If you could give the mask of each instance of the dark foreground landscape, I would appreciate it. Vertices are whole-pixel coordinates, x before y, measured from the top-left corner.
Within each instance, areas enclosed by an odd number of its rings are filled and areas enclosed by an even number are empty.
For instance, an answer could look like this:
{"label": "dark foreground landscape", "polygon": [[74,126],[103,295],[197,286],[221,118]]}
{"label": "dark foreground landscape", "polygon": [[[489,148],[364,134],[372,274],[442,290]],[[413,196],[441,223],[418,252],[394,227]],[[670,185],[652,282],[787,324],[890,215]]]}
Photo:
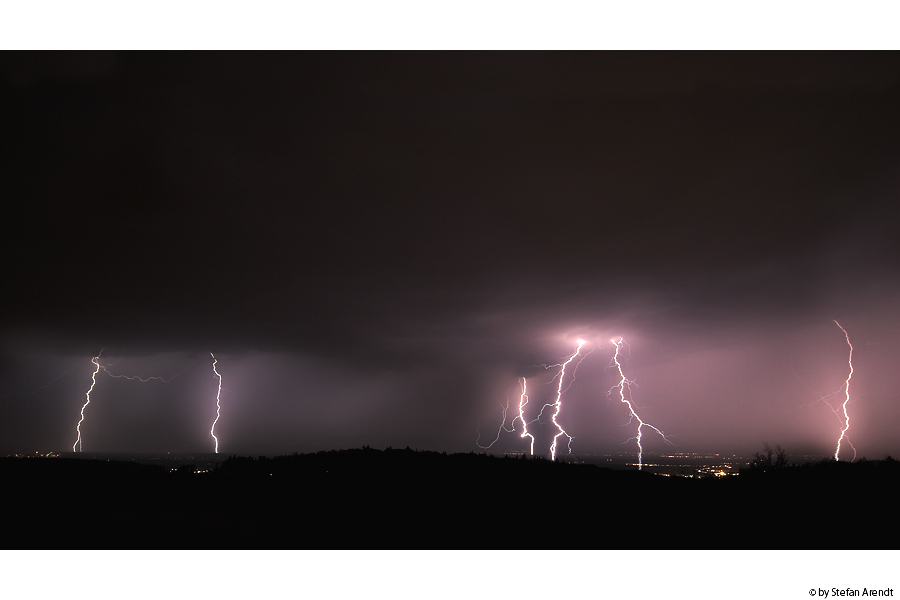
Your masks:
{"label": "dark foreground landscape", "polygon": [[697,479],[657,476],[644,472],[605,469],[594,465],[555,463],[543,459],[501,458],[480,454],[449,454],[409,450],[366,448],[267,458],[230,457],[209,472],[199,472],[190,464],[176,470],[131,462],[59,458],[0,458],[0,471],[5,491],[0,502],[7,523],[2,540],[6,549],[545,549],[883,549],[896,547],[899,462],[891,459],[850,463],[829,461],[776,468],[744,470],[738,477]]}

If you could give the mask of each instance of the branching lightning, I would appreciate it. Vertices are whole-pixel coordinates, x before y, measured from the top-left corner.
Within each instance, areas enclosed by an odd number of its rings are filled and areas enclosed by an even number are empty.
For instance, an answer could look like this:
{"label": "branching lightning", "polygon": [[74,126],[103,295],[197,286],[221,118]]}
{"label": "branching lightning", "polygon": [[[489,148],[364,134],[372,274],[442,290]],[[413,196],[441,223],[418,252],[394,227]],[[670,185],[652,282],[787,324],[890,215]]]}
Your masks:
{"label": "branching lightning", "polygon": [[77,447],[78,451],[82,451],[82,439],[80,427],[83,422],[85,417],[84,412],[86,408],[90,403],[90,395],[94,388],[97,382],[96,377],[101,369],[108,375],[113,378],[120,379],[137,380],[146,383],[153,380],[157,380],[166,383],[171,381],[185,372],[190,369],[193,363],[182,371],[168,378],[164,378],[159,376],[152,376],[144,378],[138,376],[116,375],[109,371],[108,366],[100,364],[100,355],[90,359],[96,367],[92,375],[92,382],[90,387],[86,393],[86,401],[81,410],[81,417],[76,427],[77,437],[75,444],[73,446],[73,453]]}
{"label": "branching lightning", "polygon": [[42,390],[49,388],[51,385],[66,375],[74,370],[79,367],[81,360],[76,365],[66,370],[58,376],[54,377],[49,381],[45,384],[38,387],[29,392],[18,392],[17,395],[31,396],[35,395]]}
{"label": "branching lightning", "polygon": [[86,401],[81,409],[81,417],[76,427],[77,434],[77,438],[73,446],[73,452],[75,452],[77,447],[79,451],[83,451],[82,446],[81,425],[85,418],[84,411],[90,403],[90,395],[96,384],[96,376],[101,367],[99,361],[99,355],[92,358],[91,362],[97,367],[92,374],[92,382],[90,387],[86,393]]}
{"label": "branching lightning", "polygon": [[[631,399],[631,386],[636,384],[625,376],[619,358],[619,354],[624,343],[623,338],[619,337],[618,341],[610,340],[616,345],[616,350],[609,367],[615,366],[619,373],[620,381],[607,392],[609,398],[614,390],[618,390],[619,400],[628,407],[630,413],[629,424],[636,420],[638,424],[637,434],[625,442],[635,440],[638,447],[638,469],[641,470],[642,466],[642,429],[645,425],[657,432],[666,443],[674,445],[665,435],[660,429],[642,420],[635,411]],[[628,393],[626,398],[626,389],[627,387]]]}
{"label": "branching lightning", "polygon": [[184,373],[192,367],[194,363],[193,363],[180,372],[168,378],[164,378],[159,376],[151,376],[144,378],[138,376],[116,375],[109,371],[108,366],[100,366],[101,369],[113,378],[120,379],[137,380],[146,383],[155,380],[165,383],[171,382],[174,379]]}
{"label": "branching lightning", "polygon": [[557,448],[557,441],[560,436],[565,436],[569,439],[567,445],[569,453],[571,453],[571,444],[573,437],[568,434],[557,421],[561,408],[561,400],[563,392],[563,384],[566,368],[579,354],[586,341],[579,339],[576,351],[560,366],[560,370],[557,375],[559,379],[557,393],[555,402],[544,407],[549,406],[555,408],[551,420],[558,430],[558,433],[554,436],[550,447],[551,455],[551,460],[555,460]]}
{"label": "branching lightning", "polygon": [[215,453],[218,453],[218,440],[214,432],[216,424],[219,419],[221,406],[220,405],[220,397],[222,386],[222,378],[216,368],[217,360],[211,352],[210,354],[213,360],[212,368],[215,375],[218,379],[218,388],[216,398],[217,411],[215,419],[210,430],[210,434],[213,438],[215,442]]}
{"label": "branching lightning", "polygon": [[483,449],[490,449],[498,440],[503,432],[511,433],[515,431],[515,421],[521,421],[523,430],[519,437],[527,437],[531,439],[530,450],[532,456],[534,452],[534,437],[528,431],[527,427],[528,423],[524,417],[524,409],[528,402],[528,397],[526,393],[526,381],[525,377],[521,377],[522,390],[519,398],[518,415],[513,418],[508,428],[506,425],[506,420],[510,402],[509,397],[509,389],[507,392],[507,399],[505,405],[501,403],[502,413],[502,419],[494,440],[486,446],[480,444],[480,431],[476,430],[478,434],[476,445]]}
{"label": "branching lightning", "polygon": [[540,420],[545,409],[550,408],[554,409],[551,419],[557,431],[550,447],[551,459],[555,460],[557,449],[557,441],[560,436],[566,436],[568,440],[568,449],[571,454],[571,443],[573,439],[562,427],[557,419],[561,409],[561,400],[563,395],[574,382],[574,374],[581,362],[590,352],[581,356],[572,371],[572,376],[564,390],[566,367],[579,355],[586,341],[579,339],[574,353],[568,357],[563,363],[551,365],[539,365],[546,369],[559,367],[557,373],[551,378],[550,383],[558,379],[556,398],[553,403],[544,404],[536,418],[530,421],[525,420],[525,407],[529,401],[526,378],[521,376],[521,383],[522,389],[519,397],[518,414],[512,420],[509,427],[505,426],[510,403],[508,393],[506,404],[501,404],[502,410],[502,420],[494,440],[486,446],[480,444],[480,433],[476,444],[483,449],[487,449],[493,446],[499,439],[502,432],[514,432],[516,420],[520,421],[522,425],[522,430],[520,438],[530,438],[530,454],[534,456],[534,445],[535,439],[528,429],[528,425]]}
{"label": "branching lightning", "polygon": [[506,427],[506,420],[509,407],[509,402],[508,391],[507,393],[507,398],[505,406],[501,403],[500,405],[502,409],[502,419],[497,431],[495,438],[491,443],[486,446],[480,444],[480,428],[475,429],[479,437],[476,440],[476,445],[483,449],[489,449],[498,441],[503,431],[510,432],[514,432],[514,427],[515,417],[509,428]]}

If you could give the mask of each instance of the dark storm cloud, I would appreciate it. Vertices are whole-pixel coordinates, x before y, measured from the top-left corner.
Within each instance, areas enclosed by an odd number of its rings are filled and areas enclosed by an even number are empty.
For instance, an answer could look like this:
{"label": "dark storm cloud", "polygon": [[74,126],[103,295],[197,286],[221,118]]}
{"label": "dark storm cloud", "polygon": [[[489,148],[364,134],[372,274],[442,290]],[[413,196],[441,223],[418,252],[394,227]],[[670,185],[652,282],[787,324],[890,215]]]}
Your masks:
{"label": "dark storm cloud", "polygon": [[[366,430],[351,425],[364,406],[390,443],[401,445],[404,435],[444,447],[467,447],[477,413],[527,370],[567,355],[578,335],[607,344],[594,376],[607,387],[608,337],[625,334],[642,341],[645,361],[671,376],[672,389],[683,388],[686,355],[764,371],[773,365],[748,359],[776,335],[801,334],[845,317],[869,333],[891,318],[898,294],[895,191],[898,183],[900,64],[897,53],[234,53],[14,54],[0,62],[5,136],[1,147],[8,193],[3,223],[4,373],[11,379],[17,347],[74,357],[96,354],[101,347],[129,356],[217,351],[256,366],[260,380],[242,372],[244,402],[261,379],[271,383],[255,404],[287,417],[277,425],[260,416],[259,432],[270,426],[295,431],[326,421],[342,432]],[[723,382],[700,368],[708,386],[686,395],[667,391],[684,410],[668,415],[685,438],[704,441],[712,426],[693,414],[724,388],[734,397],[717,418],[730,423],[778,408],[780,399],[759,401],[742,371]],[[265,367],[255,353],[289,361],[292,367]],[[767,421],[761,416],[747,439],[761,440]],[[365,436],[347,433],[336,445],[366,443]],[[301,394],[287,373],[303,373]]]}

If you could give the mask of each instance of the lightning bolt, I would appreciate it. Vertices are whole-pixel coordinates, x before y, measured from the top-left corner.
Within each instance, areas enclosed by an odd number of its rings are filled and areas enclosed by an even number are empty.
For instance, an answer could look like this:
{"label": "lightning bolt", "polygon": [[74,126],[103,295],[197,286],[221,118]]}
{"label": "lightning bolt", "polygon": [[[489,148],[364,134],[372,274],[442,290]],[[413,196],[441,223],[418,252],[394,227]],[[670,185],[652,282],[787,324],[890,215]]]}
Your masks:
{"label": "lightning bolt", "polygon": [[529,400],[525,390],[527,390],[525,377],[522,377],[522,392],[520,396],[519,407],[519,412],[518,419],[522,422],[523,430],[520,436],[522,438],[528,437],[531,440],[530,445],[530,456],[534,455],[534,436],[528,432],[527,423],[524,418],[524,408],[528,403]]}
{"label": "lightning bolt", "polygon": [[[834,414],[840,426],[841,430],[837,443],[835,454],[835,460],[838,460],[842,443],[845,442],[850,446],[854,453],[852,463],[858,455],[856,450],[847,434],[849,427],[849,415],[847,410],[847,406],[850,400],[849,391],[849,385],[853,372],[852,357],[853,347],[849,339],[849,335],[839,322],[835,320],[833,322],[842,330],[850,350],[848,359],[849,371],[848,376],[843,385],[836,390],[830,393],[822,395],[817,391],[812,389],[801,380],[800,381],[810,392],[820,394],[819,399],[803,407],[815,405],[818,401],[824,403]],[[844,401],[836,407],[833,400],[840,395],[844,395]]]}
{"label": "lightning bolt", "polygon": [[559,379],[557,393],[555,402],[551,404],[545,404],[540,411],[543,413],[544,408],[551,407],[555,409],[551,417],[551,421],[558,428],[558,433],[554,436],[550,447],[551,455],[551,460],[555,460],[556,455],[558,438],[565,435],[568,439],[567,445],[569,453],[571,453],[571,444],[573,437],[568,434],[556,420],[561,410],[561,400],[563,392],[563,383],[565,375],[565,369],[579,354],[586,341],[579,339],[576,350],[565,362],[560,365],[560,369],[556,377]]}
{"label": "lightning bolt", "polygon": [[77,438],[73,446],[73,452],[76,452],[76,447],[83,452],[82,446],[81,425],[85,418],[84,411],[90,403],[90,395],[96,384],[96,376],[101,367],[99,361],[99,355],[92,358],[91,362],[97,367],[92,374],[92,382],[90,387],[86,393],[86,401],[81,409],[81,417],[76,426]]}
{"label": "lightning bolt", "polygon": [[[848,360],[849,368],[849,373],[844,385],[845,397],[844,401],[841,406],[843,414],[843,426],[838,440],[834,457],[838,462],[841,447],[841,443],[845,438],[846,433],[849,428],[850,424],[849,416],[847,410],[847,405],[850,400],[849,389],[850,381],[852,377],[853,371],[852,359],[853,347],[848,334],[838,321],[834,320],[835,324],[841,329],[845,336],[845,338],[850,349]],[[853,448],[855,461],[856,455],[856,450],[850,442],[849,437],[847,437],[847,443]]]}
{"label": "lightning bolt", "polygon": [[217,411],[216,417],[210,429],[210,434],[213,438],[215,442],[215,453],[218,453],[218,440],[214,432],[216,424],[220,416],[220,397],[222,385],[222,378],[216,368],[217,360],[211,352],[210,354],[213,360],[212,368],[215,375],[218,379],[218,387],[216,399]]}
{"label": "lightning bolt", "polygon": [[[606,393],[609,398],[614,390],[618,390],[619,400],[628,407],[630,413],[629,424],[636,420],[638,422],[637,435],[625,441],[635,440],[638,447],[638,469],[641,470],[642,466],[642,429],[645,425],[657,432],[665,442],[675,446],[665,435],[661,430],[654,426],[641,420],[641,419],[635,411],[631,401],[631,385],[637,385],[625,376],[619,358],[619,354],[624,343],[623,338],[619,337],[618,341],[610,340],[616,345],[616,350],[609,367],[615,364],[621,380]],[[626,387],[628,390],[628,398],[626,398]]]}

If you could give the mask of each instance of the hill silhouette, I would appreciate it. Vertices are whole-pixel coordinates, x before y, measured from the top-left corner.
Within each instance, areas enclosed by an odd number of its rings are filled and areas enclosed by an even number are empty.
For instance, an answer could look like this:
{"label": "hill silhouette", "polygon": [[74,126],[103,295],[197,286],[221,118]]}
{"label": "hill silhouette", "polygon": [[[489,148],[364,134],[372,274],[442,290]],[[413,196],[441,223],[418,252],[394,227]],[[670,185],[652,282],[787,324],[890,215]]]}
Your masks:
{"label": "hill silhouette", "polygon": [[5,548],[200,549],[420,549],[588,549],[873,549],[894,547],[893,539],[868,533],[884,531],[894,508],[900,468],[898,461],[823,462],[775,469],[749,469],[730,479],[692,479],[527,458],[502,458],[481,454],[451,454],[405,449],[378,450],[367,448],[273,457],[229,457],[208,473],[196,473],[190,464],[175,471],[127,462],[55,458],[0,458],[0,474],[7,486],[1,506],[16,526],[6,529]]}

